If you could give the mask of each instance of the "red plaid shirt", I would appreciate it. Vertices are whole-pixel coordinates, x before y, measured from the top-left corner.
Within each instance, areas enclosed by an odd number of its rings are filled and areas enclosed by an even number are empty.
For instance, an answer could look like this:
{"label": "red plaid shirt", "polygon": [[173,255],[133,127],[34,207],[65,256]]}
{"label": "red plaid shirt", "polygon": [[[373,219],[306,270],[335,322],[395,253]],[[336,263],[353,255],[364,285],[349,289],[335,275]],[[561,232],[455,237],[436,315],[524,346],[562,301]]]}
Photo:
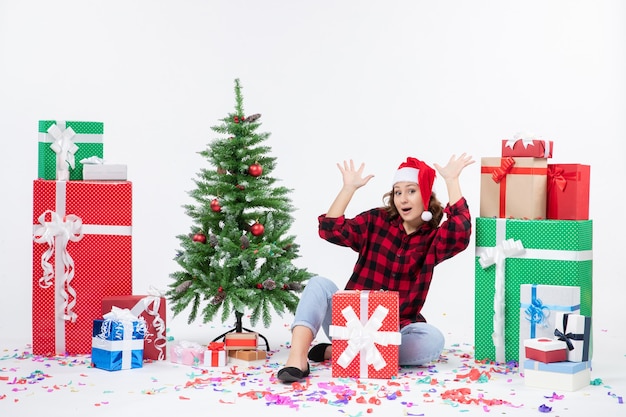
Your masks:
{"label": "red plaid shirt", "polygon": [[469,244],[471,232],[471,218],[466,200],[462,198],[452,206],[447,205],[444,211],[448,217],[437,229],[425,224],[412,234],[406,235],[400,216],[390,221],[387,211],[379,207],[362,213],[351,219],[347,219],[343,216],[336,218],[327,218],[325,214],[319,216],[319,235],[328,242],[351,248],[360,254],[345,290],[386,290],[399,292],[399,314],[401,327],[413,322],[426,321],[420,312],[425,302],[435,266],[441,262],[463,251]]}

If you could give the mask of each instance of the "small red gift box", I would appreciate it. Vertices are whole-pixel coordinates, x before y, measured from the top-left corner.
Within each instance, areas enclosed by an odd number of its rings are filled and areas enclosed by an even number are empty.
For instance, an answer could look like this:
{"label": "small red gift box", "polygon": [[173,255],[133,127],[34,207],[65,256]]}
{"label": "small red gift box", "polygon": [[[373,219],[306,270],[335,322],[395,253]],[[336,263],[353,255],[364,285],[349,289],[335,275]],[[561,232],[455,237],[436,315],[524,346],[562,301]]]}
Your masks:
{"label": "small red gift box", "polygon": [[547,168],[547,159],[543,158],[519,157],[482,157],[481,162],[480,217],[494,218],[510,218],[529,219],[533,220],[546,218]]}
{"label": "small red gift box", "polygon": [[207,350],[204,355],[204,365],[207,366],[214,367],[225,366],[227,362],[227,359],[225,347],[225,342],[212,342],[207,346]]}
{"label": "small red gift box", "polygon": [[332,324],[330,328],[330,334],[332,341],[332,378],[341,377],[389,379],[397,375],[399,366],[399,347],[401,340],[401,335],[399,331],[399,300],[398,293],[393,291],[352,291],[346,290],[337,292],[333,295],[332,306]]}
{"label": "small red gift box", "polygon": [[231,332],[226,334],[224,338],[226,350],[237,350],[241,349],[244,350],[257,349],[258,343],[258,333],[254,332]]}
{"label": "small red gift box", "polygon": [[104,296],[130,295],[132,291],[132,185],[129,181],[116,182],[112,181],[102,182],[35,180],[33,187],[33,265],[32,300],[32,321],[33,353],[38,355],[65,354],[87,354],[91,353],[93,321],[102,317],[101,301]]}
{"label": "small red gift box", "polygon": [[528,339],[524,340],[525,354],[526,359],[536,360],[545,363],[550,363],[566,361],[567,359],[567,346],[565,342],[553,339],[545,338],[537,338],[533,339]]}
{"label": "small red gift box", "polygon": [[126,296],[111,296],[102,298],[102,315],[111,311],[113,307],[129,309],[132,314],[145,320],[146,328],[145,343],[143,353],[143,359],[162,360],[166,359],[166,345],[167,341],[166,336],[166,298],[159,295],[130,295]]}
{"label": "small red gift box", "polygon": [[589,220],[590,171],[590,166],[579,164],[548,164],[547,205],[547,218],[557,220]]}
{"label": "small red gift box", "polygon": [[515,138],[512,140],[502,140],[502,146],[501,157],[523,157],[546,158],[551,158],[553,149],[553,141],[548,141],[536,139],[531,139]]}

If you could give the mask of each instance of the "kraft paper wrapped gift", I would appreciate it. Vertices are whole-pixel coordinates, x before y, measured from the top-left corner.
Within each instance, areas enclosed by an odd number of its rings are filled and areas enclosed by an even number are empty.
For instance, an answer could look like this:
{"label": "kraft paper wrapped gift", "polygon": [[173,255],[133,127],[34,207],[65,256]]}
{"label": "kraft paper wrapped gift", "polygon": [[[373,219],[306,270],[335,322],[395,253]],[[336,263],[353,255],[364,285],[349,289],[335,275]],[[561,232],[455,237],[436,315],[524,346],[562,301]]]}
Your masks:
{"label": "kraft paper wrapped gift", "polygon": [[227,363],[227,357],[224,342],[211,342],[207,347],[207,349],[204,353],[204,365],[210,367],[216,367],[225,366]]}
{"label": "kraft paper wrapped gift", "polygon": [[174,363],[198,367],[204,364],[206,348],[195,342],[184,340],[177,342],[170,345],[169,354],[170,361]]}
{"label": "kraft paper wrapped gift", "polygon": [[494,360],[498,362],[520,361],[520,292],[522,284],[557,285],[580,287],[580,314],[592,316],[592,273],[593,269],[592,252],[592,220],[574,221],[499,219],[478,217],[476,221],[475,233],[476,243],[475,272],[475,359],[480,360]]}
{"label": "kraft paper wrapped gift", "polygon": [[156,291],[153,294],[141,295],[107,296],[102,298],[101,307],[102,313],[108,312],[114,307],[129,309],[134,315],[145,320],[146,326],[146,334],[143,354],[145,359],[156,360],[165,360],[167,355],[166,322],[166,298]]}
{"label": "kraft paper wrapped gift", "polygon": [[551,158],[553,150],[553,141],[548,141],[539,139],[522,137],[516,135],[514,139],[506,140],[502,140],[502,146],[501,157],[523,157],[546,158]]}
{"label": "kraft paper wrapped gift", "polygon": [[581,164],[549,164],[548,169],[547,200],[547,218],[558,220],[585,220],[589,219],[590,177],[590,166]]}
{"label": "kraft paper wrapped gift", "polygon": [[115,371],[143,367],[143,351],[145,331],[145,323],[127,310],[113,308],[110,313],[105,314],[103,319],[97,319],[93,322],[92,345],[91,358],[93,367],[110,371]]}
{"label": "kraft paper wrapped gift", "polygon": [[83,166],[81,160],[95,156],[103,158],[103,123],[90,121],[72,121],[40,120],[38,124],[38,178],[50,180],[83,180]]}
{"label": "kraft paper wrapped gift", "polygon": [[101,301],[104,296],[132,295],[132,184],[128,182],[96,182],[35,180],[33,186],[33,270],[32,293],[32,321],[33,353],[42,355],[57,354],[88,354],[91,350],[93,320],[102,318]]}
{"label": "kraft paper wrapped gift", "polygon": [[517,157],[482,157],[481,162],[480,217],[514,218],[527,219],[546,219],[547,179],[547,159],[543,158]]}
{"label": "kraft paper wrapped gift", "polygon": [[231,332],[226,334],[224,338],[225,346],[226,350],[237,350],[241,349],[245,350],[256,349],[258,346],[258,333],[254,332]]}
{"label": "kraft paper wrapped gift", "polygon": [[333,295],[332,304],[332,324],[330,328],[330,336],[332,340],[332,377],[349,377],[358,378],[389,379],[397,376],[399,365],[399,346],[401,342],[401,335],[399,331],[399,300],[398,293],[393,291],[352,291],[346,290],[337,292]]}
{"label": "kraft paper wrapped gift", "polygon": [[228,356],[237,359],[248,361],[262,360],[266,359],[267,355],[265,350],[228,350]]}
{"label": "kraft paper wrapped gift", "polygon": [[591,362],[568,362],[544,363],[528,359],[524,361],[524,384],[528,386],[551,390],[552,391],[575,391],[590,385],[591,377],[590,370],[591,366]]}
{"label": "kraft paper wrapped gift", "polygon": [[554,334],[555,330],[559,325],[558,319],[563,317],[558,315],[559,312],[580,313],[581,288],[577,286],[522,284],[520,288],[520,317],[519,321],[520,335],[520,362],[524,357],[525,347],[523,341],[527,339],[546,338],[555,339]]}
{"label": "kraft paper wrapped gift", "polygon": [[541,338],[527,339],[523,341],[523,343],[525,350],[525,358],[545,363],[561,362],[567,360],[567,344],[563,341],[542,337]]}
{"label": "kraft paper wrapped gift", "polygon": [[557,328],[554,333],[555,337],[567,343],[568,349],[567,356],[567,360],[571,362],[584,362],[590,360],[590,354],[592,338],[591,324],[591,317],[584,316],[579,314],[559,312],[556,316],[556,322]]}

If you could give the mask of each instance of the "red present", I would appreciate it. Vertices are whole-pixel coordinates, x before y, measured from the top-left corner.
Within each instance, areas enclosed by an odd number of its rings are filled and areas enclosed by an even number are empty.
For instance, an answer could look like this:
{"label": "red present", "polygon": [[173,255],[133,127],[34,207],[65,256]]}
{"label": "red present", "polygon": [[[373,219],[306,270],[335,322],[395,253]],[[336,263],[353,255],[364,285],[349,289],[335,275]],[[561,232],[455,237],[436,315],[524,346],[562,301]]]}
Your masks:
{"label": "red present", "polygon": [[254,332],[231,332],[226,334],[224,338],[226,350],[244,350],[257,349],[258,345],[258,333]]}
{"label": "red present", "polygon": [[398,293],[393,291],[347,291],[337,291],[333,296],[332,305],[332,324],[330,328],[330,334],[332,341],[332,377],[374,378],[379,379],[389,379],[397,375],[399,366],[399,347],[401,340],[399,329],[399,301]]}
{"label": "red present", "polygon": [[547,218],[557,220],[589,220],[590,171],[590,166],[579,164],[548,164],[547,205]]}
{"label": "red present", "polygon": [[227,359],[225,347],[225,342],[211,342],[207,347],[204,357],[204,365],[214,367],[225,366],[227,362]]}
{"label": "red present", "polygon": [[525,355],[526,359],[536,360],[545,363],[550,363],[567,361],[568,351],[566,343],[563,341],[546,338],[535,338],[533,339],[528,339],[524,340]]}
{"label": "red present", "polygon": [[146,324],[145,343],[143,353],[143,359],[162,360],[166,359],[166,345],[167,341],[166,336],[166,298],[156,294],[154,295],[140,295],[114,296],[104,297],[101,304],[102,315],[108,313],[115,307],[129,310],[134,316],[143,318]]}
{"label": "red present", "polygon": [[510,218],[529,219],[533,220],[546,218],[547,168],[547,159],[543,158],[517,157],[482,157],[481,162],[480,217],[494,218]]}
{"label": "red present", "polygon": [[502,140],[502,146],[501,157],[523,157],[546,158],[552,158],[553,142],[544,140],[517,138],[510,140]]}
{"label": "red present", "polygon": [[102,317],[101,300],[106,296],[132,294],[132,184],[128,182],[100,182],[35,180],[33,199],[33,241],[32,323],[33,353],[45,355],[60,354],[89,354],[91,350],[93,321]]}

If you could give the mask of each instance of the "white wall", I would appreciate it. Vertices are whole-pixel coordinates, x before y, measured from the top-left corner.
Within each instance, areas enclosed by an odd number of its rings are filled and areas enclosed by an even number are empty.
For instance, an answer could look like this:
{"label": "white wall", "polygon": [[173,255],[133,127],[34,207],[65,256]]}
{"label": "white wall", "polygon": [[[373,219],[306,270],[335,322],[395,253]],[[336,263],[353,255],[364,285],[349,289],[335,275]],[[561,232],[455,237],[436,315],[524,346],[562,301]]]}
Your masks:
{"label": "white wall", "polygon": [[[177,266],[172,259],[178,246],[175,235],[188,232],[191,223],[182,210],[195,175],[206,162],[197,154],[213,137],[210,127],[234,108],[233,79],[241,78],[247,113],[262,113],[262,130],[272,134],[268,143],[279,163],[273,175],[294,190],[295,220],[292,230],[301,246],[299,264],[344,284],[355,258],[352,252],[326,243],[317,237],[316,217],[327,209],[342,181],[335,163],[352,157],[377,177],[356,195],[348,215],[379,204],[397,165],[409,155],[444,164],[452,153],[468,152],[478,160],[483,156],[499,156],[501,140],[526,130],[555,141],[554,162],[591,164],[592,168],[590,213],[594,223],[595,324],[601,328],[617,325],[617,307],[623,298],[614,290],[624,277],[620,236],[622,209],[615,202],[622,198],[626,92],[625,3],[618,1],[352,1],[221,1],[179,0],[92,1],[0,0],[0,126],[4,158],[0,168],[3,228],[0,234],[0,340],[9,335],[25,341],[30,338],[32,180],[37,176],[37,123],[38,119],[93,120],[105,122],[105,156],[108,161],[126,163],[134,186],[134,293],[144,293],[150,285],[165,288]],[[466,331],[470,342],[473,329],[473,244],[466,252],[439,267],[424,312],[432,323]],[[475,217],[479,208],[479,162],[464,171],[461,184]]]}

